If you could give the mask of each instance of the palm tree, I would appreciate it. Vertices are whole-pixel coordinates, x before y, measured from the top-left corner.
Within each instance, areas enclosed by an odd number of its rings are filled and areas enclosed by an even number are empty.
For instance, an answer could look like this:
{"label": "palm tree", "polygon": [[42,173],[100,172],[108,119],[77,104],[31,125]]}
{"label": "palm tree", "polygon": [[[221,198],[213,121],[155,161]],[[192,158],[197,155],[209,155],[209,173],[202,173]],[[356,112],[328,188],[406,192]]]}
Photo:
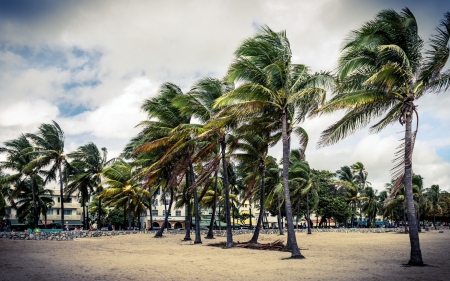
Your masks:
{"label": "palm tree", "polygon": [[364,197],[366,200],[362,207],[361,211],[367,214],[370,223],[372,218],[375,227],[375,221],[377,213],[380,208],[380,205],[378,201],[377,190],[375,190],[370,186],[366,186],[364,192]]}
{"label": "palm tree", "polygon": [[37,157],[30,162],[25,168],[27,170],[31,170],[37,168],[43,168],[50,165],[47,175],[45,179],[45,183],[56,179],[59,172],[61,214],[61,225],[64,225],[64,200],[62,166],[66,162],[66,157],[64,154],[64,140],[65,138],[64,133],[58,124],[54,120],[52,124],[42,124],[40,125],[36,134],[27,134],[26,136],[31,139],[34,143]]}
{"label": "palm tree", "polygon": [[288,226],[288,244],[292,249],[291,258],[303,258],[297,243],[294,230],[292,214],[292,207],[288,184],[289,157],[291,132],[296,132],[296,123],[303,121],[308,114],[324,102],[326,90],[321,86],[328,86],[332,80],[328,74],[310,74],[306,65],[294,64],[291,61],[292,56],[289,41],[284,31],[275,32],[265,25],[254,37],[244,40],[235,52],[236,58],[229,68],[228,75],[228,80],[242,83],[239,87],[220,98],[216,102],[216,106],[228,106],[233,113],[243,118],[248,116],[255,117],[261,116],[266,113],[265,109],[269,106],[274,109],[270,114],[273,123],[277,123],[281,127],[283,148],[283,185],[285,196],[285,204]]}
{"label": "palm tree", "polygon": [[361,199],[363,198],[362,194],[366,188],[366,184],[370,184],[367,180],[368,173],[365,169],[365,168],[363,164],[364,163],[358,162],[349,167],[351,168],[354,175],[354,178],[357,184],[357,190],[359,207],[360,209],[359,214],[360,216],[358,224],[362,224],[362,204]]}
{"label": "palm tree", "polygon": [[34,178],[36,177],[37,169],[31,169],[26,167],[35,159],[34,148],[28,139],[23,134],[19,138],[4,142],[5,147],[0,147],[0,153],[6,153],[6,161],[0,162],[0,169],[7,169],[13,171],[13,174],[4,177],[2,182],[16,185],[28,178],[31,186],[34,212],[33,225],[34,229],[38,227],[38,223],[39,215],[36,195],[35,182]]}
{"label": "palm tree", "polygon": [[443,194],[441,190],[440,189],[439,185],[432,185],[431,187],[427,189],[427,197],[430,203],[430,209],[433,213],[433,224],[435,230],[436,228],[436,213],[442,211],[443,202],[442,201]]}
{"label": "palm tree", "polygon": [[142,190],[139,183],[136,178],[136,171],[131,164],[122,160],[118,160],[110,166],[105,167],[103,171],[104,180],[102,181],[101,185],[107,187],[99,193],[99,198],[105,198],[105,202],[107,206],[116,207],[123,207],[128,209],[128,227],[131,228],[132,219],[131,219],[133,207],[140,205],[142,195],[150,197],[150,193],[146,190]]}
{"label": "palm tree", "polygon": [[367,22],[360,28],[350,33],[343,48],[337,69],[340,85],[337,95],[330,100],[320,111],[325,113],[347,108],[345,116],[323,132],[319,145],[323,146],[332,144],[370,123],[373,118],[379,117],[386,113],[380,121],[371,127],[372,132],[378,132],[389,124],[393,124],[399,121],[401,125],[405,125],[405,134],[395,171],[392,175],[398,180],[393,190],[394,194],[403,182],[406,188],[406,197],[410,227],[409,233],[411,248],[409,265],[423,265],[415,213],[412,188],[412,164],[411,160],[416,132],[412,133],[412,122],[415,114],[418,124],[418,116],[415,101],[427,93],[445,91],[450,87],[450,72],[441,72],[449,57],[449,51],[448,44],[450,36],[450,13],[445,13],[444,18],[437,29],[437,35],[433,35],[430,39],[429,49],[425,51],[423,41],[418,34],[418,26],[415,17],[408,8],[404,8],[401,13],[390,10],[384,10],[377,14],[374,20]]}
{"label": "palm tree", "polygon": [[419,233],[421,231],[420,226],[420,218],[421,208],[424,202],[424,194],[423,177],[420,175],[413,174],[412,179],[413,189],[417,190],[417,193],[414,194],[415,199],[416,197],[417,203],[417,209],[416,207],[417,213],[417,221],[418,229]]}
{"label": "palm tree", "polygon": [[336,171],[336,177],[339,179],[336,182],[337,185],[343,187],[346,191],[346,198],[347,202],[351,202],[352,206],[351,225],[352,228],[354,225],[354,217],[356,210],[356,203],[358,199],[358,190],[354,175],[350,167],[348,166],[343,166],[340,170]]}
{"label": "palm tree", "polygon": [[[86,229],[88,229],[88,221],[85,209],[85,205],[95,190],[99,193],[102,191],[102,186],[100,185],[103,169],[115,159],[107,160],[107,148],[101,148],[101,153],[94,143],[90,142],[91,143],[81,146],[74,152],[67,154],[68,158],[73,160],[70,163],[70,167],[72,171],[68,179],[68,185],[66,189],[66,194],[71,194],[78,191],[81,195],[83,210],[83,219]],[[100,213],[98,216],[98,224],[100,227]],[[97,202],[101,205],[101,198]],[[99,212],[100,208],[98,208]]]}
{"label": "palm tree", "polygon": [[[32,206],[34,205],[32,201],[36,200],[37,210],[37,217],[41,214],[46,217],[47,211],[54,204],[53,197],[53,191],[50,189],[44,189],[44,182],[41,177],[35,176],[33,179],[34,183],[32,184],[30,179],[26,179],[17,183],[15,190],[13,191],[13,195],[16,199],[17,197],[14,207],[17,211],[16,215],[19,221],[23,222],[29,218],[36,218],[35,210]],[[32,189],[32,185],[34,186],[35,190]]]}

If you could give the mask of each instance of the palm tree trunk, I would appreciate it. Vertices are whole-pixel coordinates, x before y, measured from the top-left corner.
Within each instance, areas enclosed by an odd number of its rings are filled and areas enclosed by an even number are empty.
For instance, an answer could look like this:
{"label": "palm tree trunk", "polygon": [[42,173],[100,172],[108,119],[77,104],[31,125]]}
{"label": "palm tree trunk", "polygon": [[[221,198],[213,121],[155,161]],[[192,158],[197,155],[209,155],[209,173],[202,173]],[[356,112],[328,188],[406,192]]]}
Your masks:
{"label": "palm tree trunk", "polygon": [[64,205],[63,198],[64,200],[63,193],[63,182],[61,168],[61,164],[58,165],[58,166],[60,182],[60,192],[61,216],[61,223],[62,229],[64,226]]}
{"label": "palm tree trunk", "polygon": [[188,241],[192,240],[190,236],[191,232],[192,219],[191,208],[191,204],[190,193],[187,193],[187,205],[186,224],[186,230],[185,234],[184,241]]}
{"label": "palm tree trunk", "polygon": [[[264,210],[265,184],[265,179],[266,167],[263,163],[261,170],[261,181],[260,200],[260,212],[258,218],[257,224],[252,238],[249,242],[252,243],[257,243],[258,241],[261,226],[263,218]],[[251,222],[251,218],[250,216],[250,220]]]}
{"label": "palm tree trunk", "polygon": [[82,193],[82,206],[83,222],[83,228],[87,227],[86,226],[85,208],[85,201],[84,190]]}
{"label": "palm tree trunk", "polygon": [[[197,188],[194,188],[192,192],[193,192],[194,198],[194,209],[196,222],[195,227],[195,237],[194,244],[200,244],[202,243],[201,239],[200,230],[200,217],[199,212],[200,212],[199,208],[198,199]],[[195,176],[193,166],[191,162],[190,164],[191,184],[194,185],[195,183]]]}
{"label": "palm tree trunk", "polygon": [[[191,216],[191,201],[190,192],[186,191],[185,198],[187,206],[186,218],[185,227],[185,234],[184,241],[190,241],[192,240],[190,236],[191,232],[191,221],[192,223]],[[190,179],[189,173],[190,175],[189,170],[186,170],[186,176],[185,185],[186,190],[188,190],[189,184],[189,177]]]}
{"label": "palm tree trunk", "polygon": [[308,231],[307,234],[312,234],[311,231],[311,224],[309,208],[309,192],[305,195],[307,195],[306,200],[307,222]]}
{"label": "palm tree trunk", "polygon": [[420,221],[420,196],[419,194],[418,200],[418,204],[417,217],[418,231],[421,232]]}
{"label": "palm tree trunk", "polygon": [[[150,206],[150,226],[148,228],[151,230],[153,230],[153,213],[152,204]],[[152,201],[151,203],[153,203],[153,199]]]}
{"label": "palm tree trunk", "polygon": [[214,223],[216,210],[217,194],[218,180],[218,169],[216,169],[215,173],[215,177],[214,196],[212,209],[212,213],[211,217],[209,230],[207,236],[204,238],[209,239],[214,239],[214,235],[213,230]]}
{"label": "palm tree trunk", "polygon": [[415,217],[415,210],[413,197],[412,184],[412,137],[411,127],[412,119],[412,111],[408,111],[407,113],[405,133],[405,169],[404,180],[407,205],[407,212],[409,224],[409,235],[410,239],[411,249],[409,264],[412,265],[423,265],[423,262],[421,252],[416,218]]}
{"label": "palm tree trunk", "polygon": [[162,235],[164,231],[165,227],[166,229],[168,224],[168,219],[169,215],[173,202],[173,200],[174,192],[172,187],[170,187],[170,199],[168,211],[165,212],[165,219],[162,226],[155,235],[155,237],[159,238],[163,236]]}
{"label": "palm tree trunk", "polygon": [[223,170],[223,182],[225,194],[225,210],[226,214],[225,215],[226,219],[227,231],[227,237],[226,248],[228,248],[233,247],[234,243],[233,241],[232,234],[230,216],[230,202],[228,176],[228,168],[227,170],[228,165],[226,159],[226,136],[224,136],[221,141],[222,158]]}
{"label": "palm tree trunk", "polygon": [[[97,229],[101,229],[101,205],[101,197],[98,197],[98,212],[97,225]],[[97,178],[97,194],[102,191],[102,187],[100,185],[100,178]]]}
{"label": "palm tree trunk", "polygon": [[300,210],[301,196],[299,196],[298,204],[297,205],[296,220],[296,228],[298,231],[299,227],[298,224],[299,222]]}
{"label": "palm tree trunk", "polygon": [[252,230],[253,230],[252,217],[253,217],[252,215],[252,211],[251,204],[252,204],[249,200],[249,229]]}
{"label": "palm tree trunk", "polygon": [[33,226],[35,230],[38,226],[38,219],[39,215],[37,203],[35,190],[34,183],[33,174],[30,175],[30,180],[32,192],[33,206],[34,211],[33,222]]}
{"label": "palm tree trunk", "polygon": [[277,220],[279,231],[279,235],[284,235],[282,221],[281,216],[282,218],[281,211],[281,204],[280,195],[279,193],[277,194],[278,208],[277,206],[278,211]]}
{"label": "palm tree trunk", "polygon": [[131,196],[132,195],[128,194],[128,230],[132,229],[131,228]]}
{"label": "palm tree trunk", "polygon": [[433,214],[433,224],[435,231],[436,229],[436,212],[434,209]]}
{"label": "palm tree trunk", "polygon": [[283,179],[283,186],[285,194],[285,204],[287,225],[288,237],[288,245],[290,245],[291,254],[291,258],[305,258],[300,252],[297,242],[294,229],[293,220],[292,207],[288,182],[289,161],[290,153],[289,149],[290,147],[290,135],[287,131],[291,129],[288,127],[287,112],[286,114],[285,108],[282,115],[282,131],[283,153],[283,169],[282,173]]}

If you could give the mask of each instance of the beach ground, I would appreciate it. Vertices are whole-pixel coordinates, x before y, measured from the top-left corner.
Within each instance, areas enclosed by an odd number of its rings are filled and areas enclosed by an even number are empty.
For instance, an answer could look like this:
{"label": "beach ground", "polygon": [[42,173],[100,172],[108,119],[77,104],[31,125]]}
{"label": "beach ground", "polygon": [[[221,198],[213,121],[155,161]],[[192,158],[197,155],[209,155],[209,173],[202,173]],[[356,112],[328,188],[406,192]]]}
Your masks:
{"label": "beach ground", "polygon": [[[450,229],[440,234],[438,230],[419,233],[423,258],[427,266],[421,267],[413,267],[403,266],[408,262],[410,249],[408,235],[396,233],[349,233],[315,232],[311,235],[297,233],[297,240],[305,259],[291,261],[289,252],[251,250],[239,248],[225,249],[206,246],[207,244],[224,241],[225,237],[219,237],[213,240],[202,239],[203,244],[182,241],[183,235],[166,234],[163,238],[155,238],[150,234],[140,234],[105,237],[77,239],[73,241],[0,240],[0,280],[153,280],[395,280],[450,280]],[[268,243],[280,239],[285,242],[286,236],[272,235],[260,235],[260,243]],[[251,234],[234,235],[234,241],[244,242],[250,240]]]}

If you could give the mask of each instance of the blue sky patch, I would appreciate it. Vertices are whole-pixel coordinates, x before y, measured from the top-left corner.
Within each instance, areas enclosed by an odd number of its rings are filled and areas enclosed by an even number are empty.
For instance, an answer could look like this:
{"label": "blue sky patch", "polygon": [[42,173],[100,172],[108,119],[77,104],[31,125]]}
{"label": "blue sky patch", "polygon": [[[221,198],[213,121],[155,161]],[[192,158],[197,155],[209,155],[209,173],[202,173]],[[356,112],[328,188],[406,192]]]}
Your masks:
{"label": "blue sky patch", "polygon": [[63,103],[58,104],[58,106],[60,113],[60,117],[69,117],[77,115],[89,110],[90,109],[82,105],[75,105],[71,103],[67,102],[63,102]]}

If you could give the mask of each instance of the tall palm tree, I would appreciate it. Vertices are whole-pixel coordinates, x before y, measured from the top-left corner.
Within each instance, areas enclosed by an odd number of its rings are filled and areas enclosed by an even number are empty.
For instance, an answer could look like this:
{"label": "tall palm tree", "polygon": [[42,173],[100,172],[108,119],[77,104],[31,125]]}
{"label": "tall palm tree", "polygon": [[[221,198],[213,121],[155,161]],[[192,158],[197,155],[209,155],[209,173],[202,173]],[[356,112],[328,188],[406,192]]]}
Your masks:
{"label": "tall palm tree", "polygon": [[99,198],[105,198],[106,205],[113,207],[123,207],[128,210],[128,227],[131,228],[132,219],[131,219],[133,207],[139,205],[141,195],[143,194],[148,197],[150,197],[150,193],[146,190],[142,190],[140,184],[136,178],[136,171],[131,164],[122,160],[118,160],[110,166],[105,167],[103,171],[104,180],[102,181],[101,186],[107,187],[99,193]]}
{"label": "tall palm tree", "polygon": [[427,189],[427,197],[430,203],[430,210],[432,211],[433,215],[433,224],[435,230],[436,228],[436,213],[442,211],[443,201],[442,203],[443,194],[441,190],[440,189],[439,185],[432,185],[431,187]]}
{"label": "tall palm tree", "polygon": [[362,197],[363,197],[362,194],[365,190],[367,186],[365,185],[370,184],[367,180],[368,174],[368,173],[365,169],[365,168],[362,162],[357,162],[351,166],[352,171],[354,175],[354,179],[356,180],[357,184],[357,190],[359,199],[358,200],[360,210],[359,212],[359,216],[360,216],[358,224],[362,224],[362,205],[363,205],[361,201]]}
{"label": "tall palm tree", "polygon": [[61,216],[61,225],[64,225],[64,194],[63,186],[64,184],[62,171],[62,167],[66,160],[66,157],[64,153],[64,142],[65,138],[64,133],[58,124],[54,120],[52,124],[42,124],[40,125],[36,134],[27,134],[26,136],[31,139],[34,143],[37,157],[30,162],[25,168],[27,170],[31,170],[37,168],[43,168],[50,165],[45,179],[45,183],[53,180],[57,181],[57,174],[59,174],[60,192]]}
{"label": "tall palm tree", "polygon": [[283,148],[283,185],[285,196],[285,202],[288,227],[288,244],[292,249],[291,258],[303,258],[297,243],[294,230],[292,214],[292,207],[288,184],[288,173],[291,132],[296,131],[296,124],[304,120],[306,116],[324,102],[326,92],[323,86],[331,85],[333,79],[328,75],[323,73],[311,75],[306,65],[293,64],[291,60],[292,56],[289,42],[285,31],[275,32],[265,25],[256,35],[243,41],[235,52],[236,58],[231,65],[228,72],[228,80],[242,83],[238,88],[223,96],[216,101],[216,106],[228,106],[236,114],[243,117],[247,116],[256,117],[261,116],[266,113],[265,109],[269,106],[275,108],[270,114],[272,121],[281,127]]}
{"label": "tall palm tree", "polygon": [[32,193],[32,202],[34,210],[33,227],[37,229],[39,216],[35,185],[35,179],[36,175],[39,171],[39,169],[33,168],[28,168],[29,164],[34,161],[36,157],[32,143],[27,139],[25,135],[21,135],[19,138],[4,142],[5,147],[0,147],[0,153],[6,154],[6,161],[0,162],[0,169],[7,169],[13,172],[13,174],[4,177],[2,182],[6,183],[16,185],[28,178],[30,182]]}
{"label": "tall palm tree", "polygon": [[366,186],[364,192],[364,198],[366,199],[362,207],[361,211],[367,214],[370,223],[372,218],[372,220],[375,227],[375,221],[377,213],[381,206],[380,205],[377,199],[377,190],[375,190],[370,186]]}
{"label": "tall palm tree", "polygon": [[[219,114],[219,110],[213,107],[215,100],[234,88],[234,84],[214,78],[206,77],[196,82],[189,92],[185,95],[176,97],[173,102],[183,113],[191,115],[197,119],[203,126],[201,132],[196,137],[203,140],[208,139],[207,143],[211,144],[206,146],[216,150],[211,146],[216,143],[220,145],[220,151],[222,158],[222,170],[227,171],[228,167],[226,154],[227,136],[227,130],[233,122],[233,118],[223,118],[224,116]],[[230,209],[228,197],[225,204],[227,231],[227,247],[232,247],[233,243],[232,239],[231,222],[229,213]],[[223,173],[223,180],[225,191],[225,197],[229,196],[228,179],[227,173]],[[208,234],[207,238],[211,238],[212,234]]]}
{"label": "tall palm tree", "polygon": [[44,182],[42,178],[36,175],[33,179],[34,183],[33,184],[35,190],[32,189],[31,179],[26,179],[17,183],[15,190],[13,191],[13,195],[16,199],[14,206],[16,210],[16,216],[21,223],[30,218],[36,218],[35,210],[32,206],[34,205],[32,201],[36,200],[37,210],[37,217],[41,214],[46,217],[47,211],[54,204],[53,197],[53,191],[50,189],[44,189]]}
{"label": "tall palm tree", "polygon": [[412,179],[413,189],[418,190],[416,191],[418,192],[414,193],[414,196],[417,201],[417,209],[416,207],[417,213],[417,223],[419,231],[420,232],[421,231],[420,226],[420,217],[421,209],[424,204],[424,196],[425,198],[423,180],[424,179],[421,175],[413,174]]}
{"label": "tall palm tree", "polygon": [[[83,219],[86,229],[88,229],[88,221],[85,209],[85,205],[89,200],[94,191],[96,191],[98,195],[102,190],[101,181],[103,169],[116,159],[107,160],[107,148],[101,148],[101,152],[94,143],[91,142],[79,147],[76,151],[67,154],[68,158],[71,159],[70,166],[72,172],[69,176],[68,181],[68,185],[66,189],[66,194],[71,194],[78,191],[81,195],[83,210]],[[98,224],[100,227],[100,213],[98,216]],[[101,205],[101,198],[97,202]],[[98,208],[99,212],[102,208]]]}
{"label": "tall palm tree", "polygon": [[347,110],[344,117],[323,132],[320,142],[321,146],[332,144],[370,123],[374,118],[383,116],[381,120],[371,127],[372,132],[378,132],[388,125],[399,121],[401,125],[405,125],[404,141],[393,176],[398,179],[393,192],[399,189],[401,184],[406,185],[406,196],[408,212],[408,220],[411,226],[409,232],[411,248],[409,265],[423,265],[417,226],[412,189],[412,155],[415,137],[417,132],[412,133],[412,122],[415,117],[418,124],[416,101],[427,93],[436,93],[446,90],[450,87],[450,72],[441,72],[447,62],[449,55],[448,43],[450,36],[450,13],[446,12],[437,29],[437,34],[431,37],[428,50],[424,50],[424,44],[418,33],[418,24],[413,14],[408,8],[404,8],[400,13],[392,10],[384,10],[377,14],[374,20],[368,21],[360,28],[351,32],[344,45],[337,69],[340,85],[337,95],[330,100],[327,105],[321,108],[321,112],[331,112],[341,109]]}
{"label": "tall palm tree", "polygon": [[339,179],[335,183],[339,186],[343,187],[345,189],[346,193],[346,200],[351,203],[352,207],[351,223],[351,227],[355,226],[354,225],[354,217],[356,210],[356,205],[358,198],[358,190],[354,175],[350,167],[348,166],[343,166],[340,170],[336,171],[336,177]]}

